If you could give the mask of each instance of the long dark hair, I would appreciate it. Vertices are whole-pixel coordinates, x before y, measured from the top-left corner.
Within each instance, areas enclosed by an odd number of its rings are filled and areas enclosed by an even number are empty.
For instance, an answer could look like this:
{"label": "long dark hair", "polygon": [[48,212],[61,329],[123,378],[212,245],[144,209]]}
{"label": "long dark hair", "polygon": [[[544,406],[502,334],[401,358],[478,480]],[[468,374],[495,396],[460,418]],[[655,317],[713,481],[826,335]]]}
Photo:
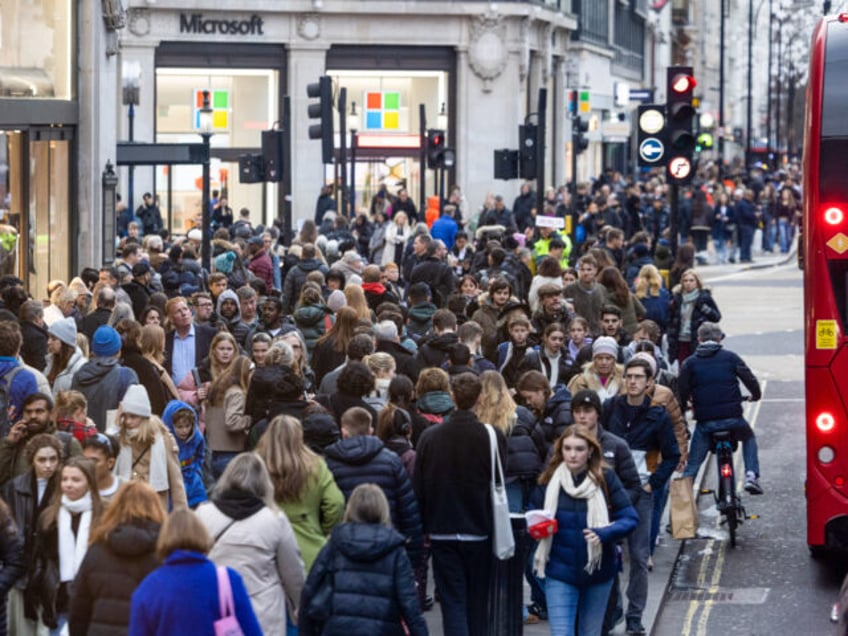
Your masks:
{"label": "long dark hair", "polygon": [[76,349],[64,342],[61,342],[61,348],[58,354],[53,354],[50,371],[47,376],[48,383],[52,386],[60,373],[66,369]]}
{"label": "long dark hair", "polygon": [[611,300],[618,306],[623,309],[627,306],[629,300],[630,294],[626,281],[617,268],[613,267],[605,267],[599,275],[598,280],[608,292]]}

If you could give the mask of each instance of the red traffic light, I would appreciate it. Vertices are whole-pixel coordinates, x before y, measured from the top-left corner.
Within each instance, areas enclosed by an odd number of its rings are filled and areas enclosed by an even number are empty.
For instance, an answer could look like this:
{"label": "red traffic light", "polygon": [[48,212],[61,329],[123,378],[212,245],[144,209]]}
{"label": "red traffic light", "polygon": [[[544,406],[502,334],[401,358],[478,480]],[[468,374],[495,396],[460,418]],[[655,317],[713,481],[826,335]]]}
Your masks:
{"label": "red traffic light", "polygon": [[691,91],[697,86],[697,82],[694,77],[688,74],[681,73],[674,76],[670,84],[672,90],[676,93],[681,95]]}

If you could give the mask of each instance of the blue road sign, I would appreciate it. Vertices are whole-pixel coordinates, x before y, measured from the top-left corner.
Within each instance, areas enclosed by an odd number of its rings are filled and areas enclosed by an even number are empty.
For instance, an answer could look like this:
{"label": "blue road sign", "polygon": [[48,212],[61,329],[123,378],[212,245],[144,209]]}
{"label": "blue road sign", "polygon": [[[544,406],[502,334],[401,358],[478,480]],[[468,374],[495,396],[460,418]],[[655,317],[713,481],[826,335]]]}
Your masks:
{"label": "blue road sign", "polygon": [[664,151],[664,146],[661,141],[653,137],[649,137],[642,142],[639,147],[639,153],[641,158],[645,161],[653,163],[658,161],[663,157]]}
{"label": "blue road sign", "polygon": [[635,89],[631,88],[629,92],[629,97],[630,101],[645,103],[650,103],[653,99],[653,89]]}

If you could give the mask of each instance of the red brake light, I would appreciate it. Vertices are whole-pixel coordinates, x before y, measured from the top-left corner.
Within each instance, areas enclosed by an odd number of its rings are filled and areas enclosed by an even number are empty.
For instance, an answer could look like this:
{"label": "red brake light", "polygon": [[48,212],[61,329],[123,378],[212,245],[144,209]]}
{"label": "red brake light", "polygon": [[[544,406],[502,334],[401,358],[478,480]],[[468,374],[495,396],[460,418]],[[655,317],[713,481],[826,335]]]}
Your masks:
{"label": "red brake light", "polygon": [[731,464],[727,463],[729,464],[724,464],[721,468],[722,476],[725,477],[731,477],[732,473],[732,468]]}
{"label": "red brake light", "polygon": [[845,484],[845,479],[843,476],[839,475],[834,478],[834,485],[838,487],[843,487]]}
{"label": "red brake light", "polygon": [[838,14],[838,21],[843,22],[848,22],[848,13],[843,13]]}
{"label": "red brake light", "polygon": [[824,433],[827,433],[834,429],[835,423],[835,418],[831,413],[825,412],[818,415],[816,419],[816,425],[819,430]]}
{"label": "red brake light", "polygon": [[827,223],[831,225],[837,225],[841,223],[844,219],[844,212],[840,208],[836,207],[830,207],[825,210],[824,214],[824,218]]}

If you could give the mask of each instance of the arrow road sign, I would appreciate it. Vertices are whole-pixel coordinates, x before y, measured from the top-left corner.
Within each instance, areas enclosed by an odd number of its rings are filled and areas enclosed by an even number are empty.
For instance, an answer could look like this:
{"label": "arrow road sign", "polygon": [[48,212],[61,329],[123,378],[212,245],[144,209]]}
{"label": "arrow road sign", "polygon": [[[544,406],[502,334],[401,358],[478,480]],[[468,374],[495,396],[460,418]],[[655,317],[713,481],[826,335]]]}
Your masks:
{"label": "arrow road sign", "polygon": [[640,156],[644,161],[652,163],[659,161],[663,157],[664,151],[664,147],[661,141],[653,137],[649,137],[642,142],[639,147],[639,152]]}

